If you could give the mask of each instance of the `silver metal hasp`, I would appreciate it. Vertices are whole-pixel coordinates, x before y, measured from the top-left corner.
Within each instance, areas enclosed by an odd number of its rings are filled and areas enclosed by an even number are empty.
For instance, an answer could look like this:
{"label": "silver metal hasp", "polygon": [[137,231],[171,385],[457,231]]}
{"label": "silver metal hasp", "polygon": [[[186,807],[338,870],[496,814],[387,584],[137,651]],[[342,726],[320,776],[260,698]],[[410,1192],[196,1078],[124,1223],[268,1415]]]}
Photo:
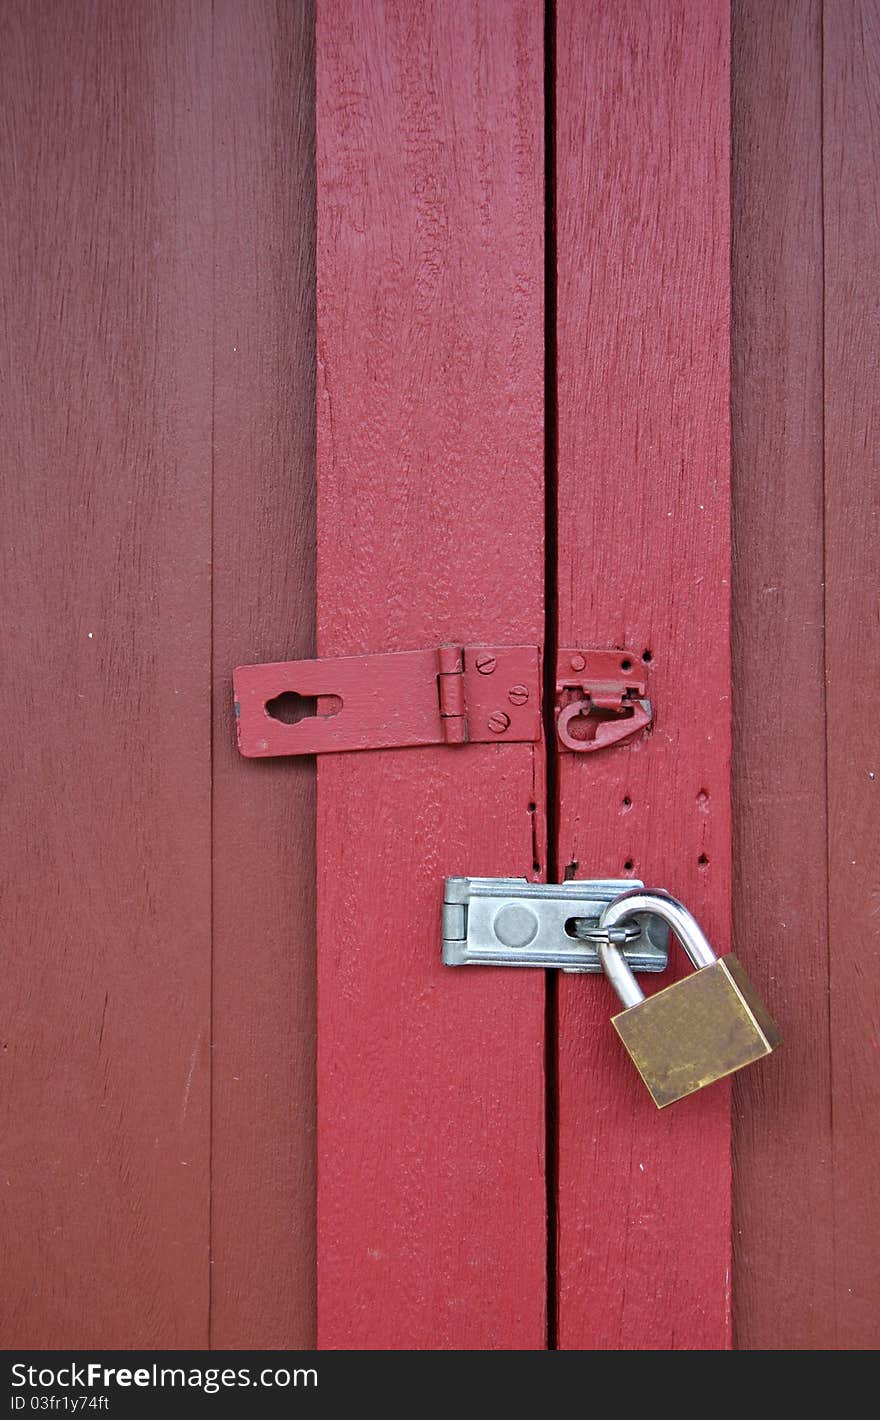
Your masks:
{"label": "silver metal hasp", "polygon": [[557,968],[567,972],[602,973],[598,944],[609,941],[622,948],[625,960],[634,971],[661,972],[667,967],[668,927],[658,917],[642,913],[625,925],[610,932],[599,927],[599,919],[605,907],[621,895],[644,885],[631,878],[620,880],[568,881],[561,884],[538,884],[522,878],[476,878],[454,877],[446,879],[443,908],[442,960],[448,966],[481,965]]}

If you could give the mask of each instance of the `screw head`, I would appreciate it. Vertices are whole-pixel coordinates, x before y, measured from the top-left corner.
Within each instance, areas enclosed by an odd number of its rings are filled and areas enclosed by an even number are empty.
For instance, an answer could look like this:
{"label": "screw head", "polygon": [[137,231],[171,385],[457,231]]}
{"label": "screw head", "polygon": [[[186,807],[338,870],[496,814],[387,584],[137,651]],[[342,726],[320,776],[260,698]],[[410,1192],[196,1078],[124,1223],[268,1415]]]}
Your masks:
{"label": "screw head", "polygon": [[584,657],[578,653],[571,657],[571,668],[575,671],[580,671],[584,669],[586,663]]}
{"label": "screw head", "polygon": [[481,653],[476,657],[475,664],[477,669],[480,674],[487,675],[491,674],[496,668],[496,657],[488,653]]}
{"label": "screw head", "polygon": [[488,722],[488,726],[491,731],[498,734],[504,733],[509,727],[510,723],[510,719],[508,715],[501,711],[495,711],[490,716]]}
{"label": "screw head", "polygon": [[508,698],[511,703],[515,705],[521,705],[526,703],[529,698],[529,692],[527,687],[522,684],[516,684],[508,691]]}

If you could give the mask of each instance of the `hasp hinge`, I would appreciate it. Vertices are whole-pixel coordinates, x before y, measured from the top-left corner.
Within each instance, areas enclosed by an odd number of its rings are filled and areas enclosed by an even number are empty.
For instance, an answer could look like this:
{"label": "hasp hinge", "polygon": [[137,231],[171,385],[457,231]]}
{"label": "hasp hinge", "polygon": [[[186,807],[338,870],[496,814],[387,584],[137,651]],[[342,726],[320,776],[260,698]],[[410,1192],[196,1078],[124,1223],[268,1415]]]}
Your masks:
{"label": "hasp hinge", "polygon": [[238,748],[246,757],[267,757],[441,744],[537,742],[541,735],[540,653],[537,647],[495,647],[446,645],[432,649],[243,666],[233,672]]}
{"label": "hasp hinge", "polygon": [[584,650],[573,648],[560,650],[557,655],[556,674],[556,727],[559,752],[591,752],[630,740],[650,727],[653,719],[652,705],[646,694],[646,667],[637,656],[625,650]]}

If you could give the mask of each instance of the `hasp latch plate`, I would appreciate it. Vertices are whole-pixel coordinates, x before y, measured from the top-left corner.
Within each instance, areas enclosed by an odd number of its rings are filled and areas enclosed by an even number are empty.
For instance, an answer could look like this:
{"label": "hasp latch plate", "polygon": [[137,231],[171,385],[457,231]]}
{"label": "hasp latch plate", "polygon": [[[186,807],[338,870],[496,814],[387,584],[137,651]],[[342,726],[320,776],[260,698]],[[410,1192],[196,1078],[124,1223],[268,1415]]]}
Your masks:
{"label": "hasp latch plate", "polygon": [[[570,881],[559,884],[533,883],[524,878],[483,878],[451,877],[446,879],[443,906],[442,958],[445,965],[511,966],[561,969],[566,972],[602,973],[596,938],[600,913],[611,901],[644,884],[635,879]],[[659,918],[644,913],[636,917],[632,934],[622,945],[625,959],[634,971],[663,972],[668,961],[668,928]]]}
{"label": "hasp latch plate", "polygon": [[[537,742],[541,735],[540,656],[538,647],[518,646],[491,647],[446,645],[430,649],[241,666],[233,672],[237,740],[240,752],[249,758],[444,744]],[[295,709],[298,701],[306,713],[300,718],[285,718]]]}

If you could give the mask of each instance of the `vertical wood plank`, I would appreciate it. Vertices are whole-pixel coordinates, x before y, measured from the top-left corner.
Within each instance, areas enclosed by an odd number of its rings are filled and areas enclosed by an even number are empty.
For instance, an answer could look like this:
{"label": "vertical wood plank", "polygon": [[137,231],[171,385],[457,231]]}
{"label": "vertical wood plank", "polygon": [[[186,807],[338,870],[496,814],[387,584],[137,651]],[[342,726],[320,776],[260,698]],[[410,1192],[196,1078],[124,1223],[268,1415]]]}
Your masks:
{"label": "vertical wood plank", "polygon": [[0,822],[5,928],[0,1019],[2,1174],[0,1334],[6,1347],[202,1347],[208,1338],[210,900],[210,631],[211,301],[210,5],[162,0],[146,6],[72,3],[6,4],[0,20],[4,96],[0,150],[4,404],[2,694],[4,810]]}
{"label": "vertical wood plank", "polygon": [[[473,641],[539,643],[542,638],[543,382],[542,8],[532,0],[435,0],[417,7],[388,0],[319,0],[317,40],[318,230],[318,621],[320,654],[358,653]],[[325,756],[318,767],[319,1342],[323,1347],[436,1348],[540,1347],[544,1344],[545,1276],[543,1073],[543,980],[541,975],[441,968],[438,907],[447,873],[532,874],[535,746],[471,746]]]}
{"label": "vertical wood plank", "polygon": [[880,1340],[880,1188],[878,1164],[880,986],[877,866],[880,850],[880,766],[871,714],[880,685],[877,649],[880,572],[880,395],[880,308],[880,8],[875,0],[847,0],[824,7],[825,465],[825,542],[830,1003],[833,1152],[836,1346],[848,1349],[873,1349]]}
{"label": "vertical wood plank", "polygon": [[757,0],[738,0],[733,9],[733,247],[733,426],[734,942],[782,1029],[784,1046],[770,1068],[743,1071],[734,1083],[734,1291],[736,1343],[742,1349],[825,1349],[834,1344],[835,1326],[827,912],[823,551],[822,150],[821,0],[768,5]]}
{"label": "vertical wood plank", "polygon": [[214,723],[212,1253],[212,1344],[217,1347],[311,1347],[315,1337],[314,1174],[315,1131],[314,762],[309,760],[243,762],[235,751],[229,672],[237,663],[314,656],[315,475],[314,470],[314,5],[266,0],[214,0],[214,81],[215,206],[213,603]]}
{"label": "vertical wood plank", "polygon": [[[692,908],[721,952],[730,946],[729,399],[729,15],[722,0],[627,0],[615,5],[559,0],[557,12],[558,448],[558,632],[561,645],[627,647],[650,656],[650,691],[657,719],[652,734],[628,747],[560,760],[558,862],[584,877],[631,873],[674,892]],[[559,983],[558,1256],[559,1345],[568,1348],[722,1348],[730,1339],[730,1114],[727,1082],[658,1114],[608,1024],[616,1001],[606,983],[563,978]]]}

